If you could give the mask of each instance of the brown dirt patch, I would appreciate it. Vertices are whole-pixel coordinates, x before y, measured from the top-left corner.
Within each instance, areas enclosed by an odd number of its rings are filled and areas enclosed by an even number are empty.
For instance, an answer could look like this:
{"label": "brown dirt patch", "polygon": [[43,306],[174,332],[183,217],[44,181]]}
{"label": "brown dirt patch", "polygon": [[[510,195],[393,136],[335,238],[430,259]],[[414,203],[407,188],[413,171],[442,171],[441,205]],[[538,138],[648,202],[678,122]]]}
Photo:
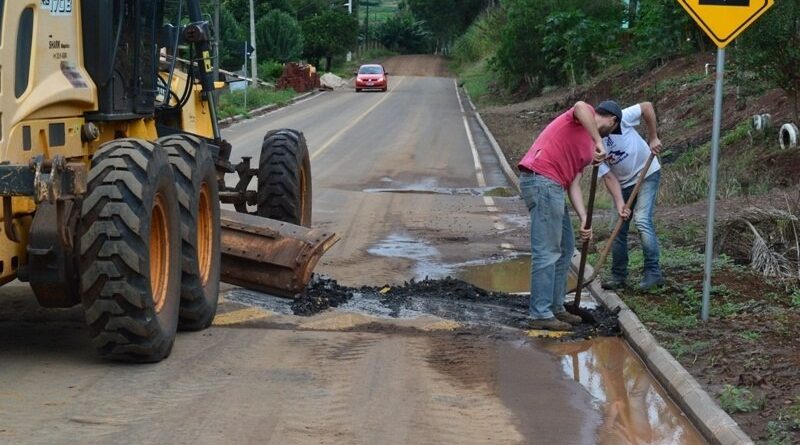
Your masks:
{"label": "brown dirt patch", "polygon": [[402,55],[392,57],[383,61],[383,65],[390,76],[407,76],[430,77],[454,77],[448,66],[448,59],[441,56],[429,55]]}

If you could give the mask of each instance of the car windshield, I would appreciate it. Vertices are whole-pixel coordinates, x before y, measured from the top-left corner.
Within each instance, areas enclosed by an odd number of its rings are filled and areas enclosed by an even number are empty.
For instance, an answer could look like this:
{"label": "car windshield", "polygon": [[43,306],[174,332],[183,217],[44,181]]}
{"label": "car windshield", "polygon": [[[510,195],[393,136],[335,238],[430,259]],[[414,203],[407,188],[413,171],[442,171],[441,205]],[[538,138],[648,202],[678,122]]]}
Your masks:
{"label": "car windshield", "polygon": [[382,74],[383,71],[381,67],[377,66],[365,66],[360,68],[359,73],[360,74]]}

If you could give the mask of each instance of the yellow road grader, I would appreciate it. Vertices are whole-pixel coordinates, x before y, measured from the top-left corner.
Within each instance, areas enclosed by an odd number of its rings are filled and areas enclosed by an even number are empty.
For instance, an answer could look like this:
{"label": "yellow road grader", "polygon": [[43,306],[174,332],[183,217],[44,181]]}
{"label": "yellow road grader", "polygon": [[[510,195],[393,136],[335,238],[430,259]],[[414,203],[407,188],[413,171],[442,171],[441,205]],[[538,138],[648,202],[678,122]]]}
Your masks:
{"label": "yellow road grader", "polygon": [[[0,236],[0,285],[16,279],[29,283],[40,305],[51,308],[83,306],[92,342],[103,357],[124,361],[155,362],[169,356],[178,329],[199,330],[209,327],[216,313],[220,280],[284,296],[293,296],[303,291],[320,256],[337,240],[335,235],[311,229],[311,178],[308,149],[302,132],[289,129],[269,131],[264,137],[258,166],[251,166],[248,158],[234,165],[231,161],[232,147],[221,136],[217,122],[210,50],[214,32],[201,14],[200,0],[0,0],[0,195],[3,221]],[[236,185],[226,186],[225,175],[233,175]],[[220,209],[226,203],[237,211]]]}

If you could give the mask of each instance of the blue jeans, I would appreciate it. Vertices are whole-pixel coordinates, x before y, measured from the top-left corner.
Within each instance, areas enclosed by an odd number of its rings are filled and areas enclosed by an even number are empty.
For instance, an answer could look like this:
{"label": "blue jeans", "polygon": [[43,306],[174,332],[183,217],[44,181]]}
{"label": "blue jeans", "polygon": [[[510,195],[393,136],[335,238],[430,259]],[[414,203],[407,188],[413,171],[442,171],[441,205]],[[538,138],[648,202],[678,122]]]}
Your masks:
{"label": "blue jeans", "polygon": [[566,291],[568,269],[574,250],[574,235],[565,198],[565,190],[557,183],[544,176],[524,173],[520,179],[521,194],[529,210],[531,221],[531,275],[530,316],[534,319],[548,319],[565,310],[563,304]]}
{"label": "blue jeans", "polygon": [[[653,217],[660,181],[660,169],[645,179],[633,205],[633,219],[639,233],[644,257],[644,278],[661,278],[661,273],[659,262],[660,253],[658,240],[654,226]],[[612,279],[621,282],[626,280],[628,273],[628,233],[631,219],[627,219],[623,224],[619,233],[612,246]],[[631,186],[622,190],[623,199],[627,201],[635,186]]]}

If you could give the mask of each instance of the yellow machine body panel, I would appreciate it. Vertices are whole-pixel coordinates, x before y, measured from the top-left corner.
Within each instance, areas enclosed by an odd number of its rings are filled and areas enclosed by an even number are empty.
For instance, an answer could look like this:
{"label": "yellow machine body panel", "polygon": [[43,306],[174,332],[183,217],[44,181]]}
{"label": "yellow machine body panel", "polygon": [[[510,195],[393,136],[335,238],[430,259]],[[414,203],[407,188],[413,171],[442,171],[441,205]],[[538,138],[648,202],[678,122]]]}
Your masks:
{"label": "yellow machine body panel", "polygon": [[[80,134],[84,122],[83,113],[96,109],[97,97],[95,85],[83,66],[82,40],[78,2],[73,1],[69,12],[42,6],[42,1],[17,0],[3,2],[0,14],[0,111],[0,161],[15,164],[25,164],[38,155],[48,159],[58,154],[70,158],[83,158],[88,162],[89,146],[82,142]],[[3,221],[10,217],[19,242],[14,241],[5,233],[0,234],[0,284],[14,280],[18,265],[26,262],[27,236],[36,206],[33,199],[26,197],[12,197],[11,201],[12,215],[2,215]]]}

